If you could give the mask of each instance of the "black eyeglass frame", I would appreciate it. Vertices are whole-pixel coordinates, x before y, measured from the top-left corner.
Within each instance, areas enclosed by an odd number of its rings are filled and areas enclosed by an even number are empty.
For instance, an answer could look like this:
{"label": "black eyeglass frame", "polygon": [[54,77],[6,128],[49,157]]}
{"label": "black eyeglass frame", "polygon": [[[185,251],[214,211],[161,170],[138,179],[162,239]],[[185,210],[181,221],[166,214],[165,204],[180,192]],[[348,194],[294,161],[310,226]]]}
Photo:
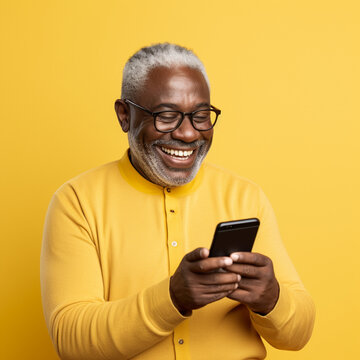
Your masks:
{"label": "black eyeglass frame", "polygon": [[[132,105],[145,112],[152,116],[154,120],[154,126],[157,131],[163,133],[169,133],[176,130],[178,128],[179,128],[183,121],[186,115],[187,116],[188,116],[192,125],[195,130],[200,131],[208,131],[212,129],[215,125],[220,114],[221,114],[221,110],[217,108],[212,105],[210,105],[210,109],[206,109],[196,110],[192,112],[188,112],[188,113],[175,110],[166,110],[155,112],[153,112],[139,105],[128,99],[123,99],[124,102],[128,104]],[[166,112],[175,112],[181,114],[181,119],[179,120],[177,126],[172,129],[167,131],[159,130],[156,126],[156,117],[160,114]],[[199,129],[194,125],[193,118],[194,115],[199,112],[203,111],[206,110],[212,110],[215,112],[216,116],[215,120],[211,127],[207,129]]]}

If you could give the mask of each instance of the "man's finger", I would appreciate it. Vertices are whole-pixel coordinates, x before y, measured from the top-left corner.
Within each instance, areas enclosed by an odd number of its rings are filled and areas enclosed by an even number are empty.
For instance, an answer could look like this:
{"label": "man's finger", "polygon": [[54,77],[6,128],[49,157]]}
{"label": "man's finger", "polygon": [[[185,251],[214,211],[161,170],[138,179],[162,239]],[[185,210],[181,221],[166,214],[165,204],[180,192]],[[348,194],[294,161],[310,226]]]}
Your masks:
{"label": "man's finger", "polygon": [[200,284],[205,285],[214,285],[225,284],[238,283],[242,277],[238,274],[237,274],[229,272],[225,272],[223,273],[216,273],[202,274],[200,278],[199,277]]}
{"label": "man's finger", "polygon": [[262,274],[261,268],[257,266],[246,264],[233,264],[233,265],[226,267],[226,270],[230,272],[235,272],[233,273],[239,274],[243,277],[250,278],[260,278]]}
{"label": "man's finger", "polygon": [[198,248],[185,255],[185,259],[190,262],[196,261],[207,258],[209,255],[209,250],[205,248]]}
{"label": "man's finger", "polygon": [[211,257],[213,258],[208,258],[192,262],[190,266],[190,270],[193,272],[200,273],[205,273],[210,271],[214,271],[220,268],[223,268],[229,266],[233,264],[233,260],[229,257]]}
{"label": "man's finger", "polygon": [[252,302],[253,298],[252,294],[249,291],[239,288],[231,292],[227,297],[229,298],[240,302],[244,304],[248,304]]}
{"label": "man's finger", "polygon": [[254,291],[252,290],[256,287],[259,287],[260,283],[260,281],[256,279],[241,278],[241,279],[238,283],[238,288],[241,289],[249,291]]}
{"label": "man's finger", "polygon": [[207,286],[204,292],[204,293],[209,294],[215,294],[228,292],[236,290],[238,287],[239,286],[238,283],[231,283],[233,284],[229,284],[217,285]]}
{"label": "man's finger", "polygon": [[208,304],[212,302],[214,302],[223,298],[227,296],[233,292],[233,290],[231,290],[229,291],[221,292],[217,293],[213,293],[204,295],[204,297],[206,300],[206,304]]}
{"label": "man's finger", "polygon": [[254,266],[259,266],[259,267],[268,265],[269,261],[271,261],[269,258],[264,255],[258,253],[248,252],[235,252],[230,255],[230,256],[234,262],[235,263],[250,264]]}

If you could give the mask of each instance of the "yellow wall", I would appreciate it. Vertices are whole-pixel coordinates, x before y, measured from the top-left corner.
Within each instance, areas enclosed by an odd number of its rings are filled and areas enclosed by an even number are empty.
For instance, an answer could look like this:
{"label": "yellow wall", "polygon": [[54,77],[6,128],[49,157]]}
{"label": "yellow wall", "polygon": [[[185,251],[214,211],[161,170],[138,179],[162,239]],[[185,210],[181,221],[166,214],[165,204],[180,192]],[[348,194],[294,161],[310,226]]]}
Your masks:
{"label": "yellow wall", "polygon": [[118,126],[112,104],[119,95],[122,67],[129,56],[142,46],[161,41],[177,42],[194,49],[206,65],[212,85],[212,103],[224,111],[214,133],[216,137],[209,159],[254,180],[264,188],[275,209],[286,246],[305,284],[314,297],[317,307],[317,321],[312,339],[303,351],[292,353],[269,349],[270,359],[340,359],[359,358],[359,270],[357,261],[360,249],[359,216],[359,154],[360,14],[359,1],[211,0],[104,1],[66,0],[2,1],[0,7],[1,54],[0,58],[1,184],[1,273],[2,277],[0,359],[56,359],[42,316],[39,282],[39,257],[44,216],[52,193],[66,180],[87,169],[120,157],[128,142]]}

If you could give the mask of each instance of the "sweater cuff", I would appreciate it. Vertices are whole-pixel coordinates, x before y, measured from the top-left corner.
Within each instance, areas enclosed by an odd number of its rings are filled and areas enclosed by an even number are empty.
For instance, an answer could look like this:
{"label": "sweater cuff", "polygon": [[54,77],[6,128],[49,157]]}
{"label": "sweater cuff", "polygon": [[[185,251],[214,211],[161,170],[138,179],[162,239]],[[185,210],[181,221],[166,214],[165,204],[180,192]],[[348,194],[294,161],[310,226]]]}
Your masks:
{"label": "sweater cuff", "polygon": [[291,296],[283,284],[279,284],[279,297],[277,302],[274,308],[267,314],[263,316],[254,312],[250,310],[250,317],[253,323],[261,327],[270,328],[274,328],[278,329],[282,327],[289,317],[293,312],[293,303],[291,299]]}
{"label": "sweater cuff", "polygon": [[165,279],[156,285],[146,289],[140,293],[139,300],[139,305],[146,325],[156,333],[163,336],[173,331],[174,328],[187,318],[180,313],[174,305],[171,299],[169,287],[170,287],[170,277]]}

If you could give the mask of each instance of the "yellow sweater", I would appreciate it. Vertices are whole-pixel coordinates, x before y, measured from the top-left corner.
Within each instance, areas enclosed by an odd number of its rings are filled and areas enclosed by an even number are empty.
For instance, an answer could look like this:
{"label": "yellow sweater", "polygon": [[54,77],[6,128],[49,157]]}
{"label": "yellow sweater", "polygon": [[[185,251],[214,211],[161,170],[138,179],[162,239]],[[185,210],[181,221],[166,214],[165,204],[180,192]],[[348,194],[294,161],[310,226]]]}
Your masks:
{"label": "yellow sweater", "polygon": [[[44,312],[49,331],[61,359],[150,359],[154,360],[189,359],[197,360],[264,359],[266,352],[260,336],[278,349],[298,349],[305,345],[311,334],[314,318],[314,304],[302,284],[282,244],[274,215],[270,205],[260,188],[252,182],[209,164],[204,164],[195,179],[187,185],[169,189],[152,184],[139,175],[130,163],[126,152],[122,159],[92,170],[69,181],[56,192],[50,204],[46,220],[41,258],[41,281]],[[226,298],[194,311],[189,318],[183,317],[172,304],[169,292],[169,279],[186,253],[198,247],[210,247],[215,227],[219,221],[258,217],[261,223],[253,251],[265,254],[273,260],[276,276],[280,284],[280,295],[276,307],[266,316],[255,314],[239,303]]]}

